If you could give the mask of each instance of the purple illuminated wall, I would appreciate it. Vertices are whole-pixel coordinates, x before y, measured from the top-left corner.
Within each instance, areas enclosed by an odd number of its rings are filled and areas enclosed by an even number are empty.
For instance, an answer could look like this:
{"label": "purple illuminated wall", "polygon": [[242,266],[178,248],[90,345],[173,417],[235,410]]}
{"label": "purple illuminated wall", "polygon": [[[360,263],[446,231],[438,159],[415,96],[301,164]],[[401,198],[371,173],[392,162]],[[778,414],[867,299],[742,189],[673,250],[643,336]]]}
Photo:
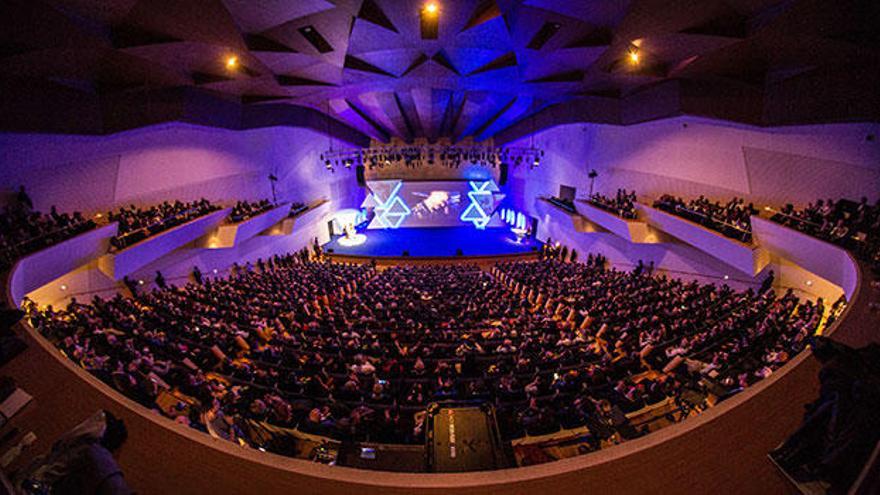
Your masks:
{"label": "purple illuminated wall", "polygon": [[[278,199],[307,202],[321,198],[331,199],[344,206],[359,204],[360,197],[353,170],[332,174],[319,166],[318,155],[330,145],[330,139],[320,134],[304,128],[274,127],[237,131],[177,123],[154,126],[105,136],[0,133],[0,191],[7,193],[22,184],[26,185],[38,208],[46,210],[53,204],[64,210],[99,211],[124,204],[149,204],[168,199],[190,200],[203,196],[220,202],[271,197],[271,190],[267,176],[272,173],[279,177]],[[344,147],[344,143],[334,140],[334,148]]]}
{"label": "purple illuminated wall", "polygon": [[691,197],[703,194],[720,200],[741,195],[760,205],[801,204],[820,198],[869,196],[873,202],[880,193],[880,143],[865,138],[880,133],[880,126],[865,124],[806,126],[765,129],[690,117],[682,117],[629,126],[590,124],[569,124],[546,130],[508,144],[512,146],[534,145],[546,150],[546,155],[538,168],[531,170],[525,165],[511,168],[510,192],[516,208],[540,219],[538,235],[543,241],[549,236],[577,249],[583,256],[588,252],[602,252],[618,267],[627,268],[641,260],[655,262],[658,267],[682,276],[720,282],[725,275],[749,284],[754,282],[724,263],[683,243],[675,242],[651,245],[632,245],[611,234],[576,232],[566,214],[545,214],[553,207],[539,201],[539,197],[559,194],[560,185],[576,187],[578,198],[587,196],[590,181],[586,174],[594,168],[600,173],[594,186],[597,192],[613,193],[618,187],[637,190],[641,200],[648,202],[666,192]]}
{"label": "purple illuminated wall", "polygon": [[806,203],[820,197],[828,198],[869,196],[873,201],[880,190],[880,141],[867,137],[880,135],[880,124],[848,124],[760,128],[690,117],[682,117],[628,126],[589,124],[570,124],[546,130],[510,144],[521,145],[535,144],[548,152],[541,167],[531,172],[522,166],[513,170],[513,185],[520,190],[526,204],[537,195],[557,194],[560,184],[578,187],[578,197],[586,195],[589,187],[588,171],[594,167],[600,175],[596,182],[596,191],[613,192],[617,187],[635,188],[641,197],[654,198],[666,192],[688,197],[703,194],[721,199],[742,195],[758,204]]}

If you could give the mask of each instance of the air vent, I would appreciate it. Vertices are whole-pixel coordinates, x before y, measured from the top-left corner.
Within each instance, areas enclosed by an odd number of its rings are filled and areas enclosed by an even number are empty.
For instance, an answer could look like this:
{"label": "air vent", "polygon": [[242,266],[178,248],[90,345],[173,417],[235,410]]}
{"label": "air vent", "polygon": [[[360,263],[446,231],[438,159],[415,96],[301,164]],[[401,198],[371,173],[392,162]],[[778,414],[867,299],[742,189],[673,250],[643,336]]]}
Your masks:
{"label": "air vent", "polygon": [[403,76],[408,74],[428,61],[429,59],[426,54],[422,53],[410,64],[410,66],[404,71]]}
{"label": "air vent", "polygon": [[114,48],[125,48],[179,42],[183,40],[163,34],[150,31],[138,27],[127,25],[120,25],[112,28],[111,37]]}
{"label": "air vent", "polygon": [[597,28],[582,36],[573,42],[566,45],[566,48],[586,48],[610,46],[613,38],[613,34],[611,30],[607,28]]}
{"label": "air vent", "polygon": [[487,72],[501,69],[514,66],[518,63],[514,52],[509,52],[477,69],[470,73],[469,75],[474,75]]}
{"label": "air vent", "polygon": [[361,59],[350,55],[346,55],[344,64],[344,68],[366,72],[393,77],[393,75],[382,69]]}
{"label": "air vent", "polygon": [[314,27],[310,25],[299,28],[300,33],[318,52],[323,54],[334,51],[334,49],[327,41]]}
{"label": "air vent", "polygon": [[682,33],[687,34],[724,37],[743,39],[748,35],[747,18],[735,14],[716,18],[699,25],[690,27],[681,31]]}
{"label": "air vent", "polygon": [[365,0],[357,16],[358,18],[372,23],[394,32],[399,32],[381,8],[376,4],[374,0]]}
{"label": "air vent", "polygon": [[276,79],[279,85],[284,86],[336,86],[331,83],[304,78],[296,76],[282,75],[277,75]]}
{"label": "air vent", "polygon": [[232,80],[231,78],[212,74],[203,72],[193,72],[192,77],[193,81],[198,85],[229,81]]}
{"label": "air vent", "polygon": [[582,82],[585,75],[583,71],[576,70],[552,75],[527,81],[530,83],[555,83],[578,82]]}
{"label": "air vent", "polygon": [[389,132],[381,125],[377,122],[366,112],[349,99],[344,100],[352,110],[366,122],[376,130],[383,140],[387,142],[390,137]]}
{"label": "air vent", "polygon": [[441,51],[436,53],[431,59],[443,67],[453,72],[457,75],[460,75],[459,71],[454,67],[451,61],[445,51],[441,50]]}
{"label": "air vent", "polygon": [[260,35],[252,34],[245,34],[245,42],[248,49],[254,51],[256,51],[290,53],[295,53],[295,50],[272,39]]}
{"label": "air vent", "polygon": [[621,93],[620,89],[616,88],[600,88],[596,89],[593,89],[577,93],[580,96],[593,96],[605,98],[609,98],[618,99],[621,97]]}
{"label": "air vent", "polygon": [[534,50],[540,50],[561,28],[561,24],[556,22],[546,22],[537,33],[536,33],[527,46],[527,48]]}
{"label": "air vent", "polygon": [[490,21],[502,15],[501,11],[495,0],[485,0],[478,4],[477,6],[463,30],[464,31]]}
{"label": "air vent", "polygon": [[284,96],[264,95],[242,95],[241,99],[243,104],[255,104],[269,102],[274,101],[278,101],[287,99],[288,97]]}

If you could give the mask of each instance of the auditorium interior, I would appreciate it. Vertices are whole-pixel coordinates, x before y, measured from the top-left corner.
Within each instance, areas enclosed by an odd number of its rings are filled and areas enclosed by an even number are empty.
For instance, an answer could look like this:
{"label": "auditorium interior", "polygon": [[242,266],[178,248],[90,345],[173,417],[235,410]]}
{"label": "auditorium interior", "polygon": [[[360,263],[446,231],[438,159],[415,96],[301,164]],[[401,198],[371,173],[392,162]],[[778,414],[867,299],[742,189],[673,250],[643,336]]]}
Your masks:
{"label": "auditorium interior", "polygon": [[265,494],[880,494],[880,22],[877,0],[0,0],[0,495]]}

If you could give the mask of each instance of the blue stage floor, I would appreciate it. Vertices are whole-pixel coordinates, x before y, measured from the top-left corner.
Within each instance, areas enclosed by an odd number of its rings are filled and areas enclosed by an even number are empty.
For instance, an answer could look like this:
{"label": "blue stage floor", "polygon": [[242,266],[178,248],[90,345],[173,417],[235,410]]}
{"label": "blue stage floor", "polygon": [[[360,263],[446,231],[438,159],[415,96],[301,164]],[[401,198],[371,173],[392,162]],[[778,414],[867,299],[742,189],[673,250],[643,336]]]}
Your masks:
{"label": "blue stage floor", "polygon": [[498,256],[528,253],[540,247],[541,243],[535,239],[525,239],[522,244],[517,244],[515,236],[508,228],[501,227],[478,230],[472,227],[438,227],[436,228],[406,228],[382,230],[365,230],[360,232],[368,237],[363,244],[351,247],[341,246],[338,242],[338,236],[324,246],[325,251],[333,254],[372,257],[400,257],[405,250],[412,257],[455,257],[457,249],[461,249],[464,256]]}

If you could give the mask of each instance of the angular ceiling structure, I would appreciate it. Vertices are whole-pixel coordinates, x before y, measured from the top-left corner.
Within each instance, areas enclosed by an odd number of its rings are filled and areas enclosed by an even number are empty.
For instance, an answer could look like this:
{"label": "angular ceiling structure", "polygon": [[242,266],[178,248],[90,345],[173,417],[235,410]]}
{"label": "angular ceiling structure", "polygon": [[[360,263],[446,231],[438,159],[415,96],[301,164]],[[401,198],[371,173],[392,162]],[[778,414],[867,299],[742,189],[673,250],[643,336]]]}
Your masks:
{"label": "angular ceiling structure", "polygon": [[[0,22],[3,89],[26,84],[97,98],[149,99],[153,92],[185,87],[236,101],[245,106],[282,105],[310,107],[379,140],[448,137],[486,139],[516,123],[524,127],[531,116],[586,108],[583,119],[622,123],[689,111],[687,104],[698,107],[695,113],[756,123],[788,123],[771,114],[797,104],[803,120],[839,120],[840,106],[818,104],[814,113],[807,97],[787,104],[788,87],[808,88],[836,81],[842,71],[864,73],[867,110],[855,113],[855,119],[880,113],[869,89],[880,66],[877,1],[865,0],[435,0],[439,12],[426,13],[427,1],[375,0],[0,0],[4,13]],[[626,119],[625,101],[640,108],[637,117]],[[655,87],[675,83],[674,97]],[[233,69],[225,63],[235,56]]]}

